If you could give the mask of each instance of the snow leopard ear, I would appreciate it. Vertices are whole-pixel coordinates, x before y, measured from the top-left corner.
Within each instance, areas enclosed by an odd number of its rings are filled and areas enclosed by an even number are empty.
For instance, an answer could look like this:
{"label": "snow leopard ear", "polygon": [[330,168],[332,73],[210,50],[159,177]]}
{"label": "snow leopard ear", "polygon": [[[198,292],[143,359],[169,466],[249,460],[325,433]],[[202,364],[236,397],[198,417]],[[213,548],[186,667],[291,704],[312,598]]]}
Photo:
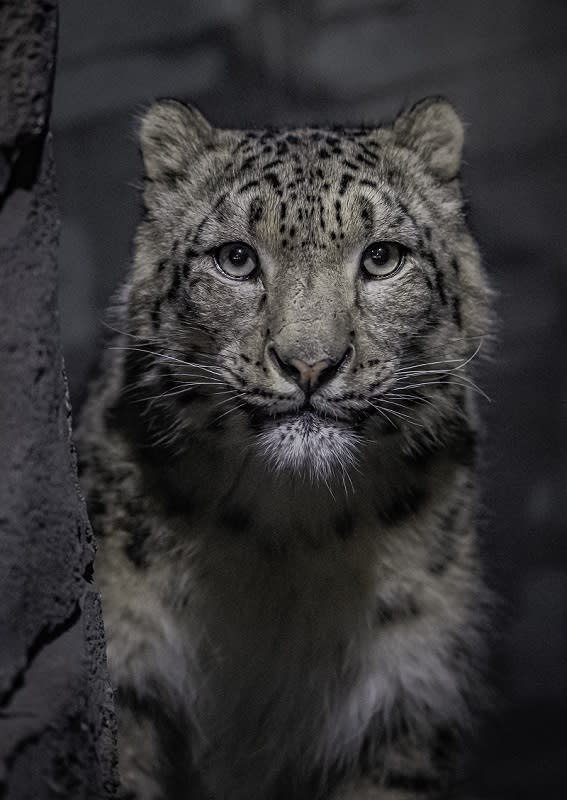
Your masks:
{"label": "snow leopard ear", "polygon": [[179,175],[188,165],[192,157],[196,156],[213,137],[214,129],[198,110],[178,101],[166,99],[154,103],[142,117],[139,132],[139,138],[146,175],[152,180],[167,180]]}
{"label": "snow leopard ear", "polygon": [[462,150],[464,138],[464,126],[451,104],[443,98],[431,97],[420,101],[409,110],[401,114],[394,123],[394,133],[401,144],[417,152],[426,163],[430,170],[442,181],[449,181],[457,176],[460,168]]}

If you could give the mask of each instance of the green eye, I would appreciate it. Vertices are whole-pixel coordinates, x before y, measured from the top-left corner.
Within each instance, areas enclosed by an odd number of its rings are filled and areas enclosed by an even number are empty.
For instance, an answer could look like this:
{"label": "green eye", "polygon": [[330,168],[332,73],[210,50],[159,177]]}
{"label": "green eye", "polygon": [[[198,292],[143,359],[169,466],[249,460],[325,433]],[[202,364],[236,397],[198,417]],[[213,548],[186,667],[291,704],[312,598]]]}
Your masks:
{"label": "green eye", "polygon": [[379,241],[373,243],[366,248],[362,254],[360,263],[362,272],[366,277],[375,278],[383,278],[390,277],[400,269],[404,263],[406,251],[402,246],[395,242],[385,241]]}
{"label": "green eye", "polygon": [[255,274],[258,268],[259,260],[256,251],[248,245],[242,242],[230,242],[221,246],[215,251],[213,255],[216,265],[224,274],[233,279],[238,280],[244,280],[252,278]]}

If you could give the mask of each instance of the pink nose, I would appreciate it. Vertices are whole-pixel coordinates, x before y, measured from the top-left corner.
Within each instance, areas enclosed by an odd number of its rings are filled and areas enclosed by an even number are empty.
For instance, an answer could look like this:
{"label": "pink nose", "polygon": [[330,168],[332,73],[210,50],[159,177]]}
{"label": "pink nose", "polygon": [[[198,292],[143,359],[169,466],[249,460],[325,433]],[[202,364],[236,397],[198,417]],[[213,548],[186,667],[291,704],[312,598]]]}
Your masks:
{"label": "pink nose", "polygon": [[292,357],[282,358],[272,346],[271,355],[275,364],[283,375],[297,384],[307,396],[311,394],[322,385],[333,378],[347,357],[349,350],[345,351],[341,357],[336,361],[330,358],[324,358],[312,363],[308,363],[300,358]]}
{"label": "pink nose", "polygon": [[297,375],[290,375],[305,393],[312,393],[318,386],[324,382],[325,372],[330,369],[334,375],[332,367],[333,362],[329,359],[323,359],[312,364],[308,363],[296,358],[289,359],[288,365],[297,371]]}

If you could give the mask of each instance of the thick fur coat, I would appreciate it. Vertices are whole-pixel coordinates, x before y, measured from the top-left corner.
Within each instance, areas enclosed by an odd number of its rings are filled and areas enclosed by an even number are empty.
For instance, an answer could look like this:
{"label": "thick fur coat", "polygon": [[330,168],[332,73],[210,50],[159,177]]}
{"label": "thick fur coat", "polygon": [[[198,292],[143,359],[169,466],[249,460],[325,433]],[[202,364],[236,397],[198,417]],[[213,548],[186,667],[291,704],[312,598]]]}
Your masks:
{"label": "thick fur coat", "polygon": [[118,698],[120,759],[124,798],[193,800],[373,800],[446,796],[457,773],[457,755],[478,697],[485,601],[475,539],[476,387],[469,371],[488,327],[487,284],[464,216],[459,178],[463,126],[449,103],[430,98],[381,128],[241,131],[214,129],[196,110],[171,100],[155,104],[142,119],[140,138],[145,169],[144,214],[136,236],[134,263],[112,315],[115,332],[80,422],[78,440],[82,479],[99,547],[95,572],[102,591],[110,665]]}

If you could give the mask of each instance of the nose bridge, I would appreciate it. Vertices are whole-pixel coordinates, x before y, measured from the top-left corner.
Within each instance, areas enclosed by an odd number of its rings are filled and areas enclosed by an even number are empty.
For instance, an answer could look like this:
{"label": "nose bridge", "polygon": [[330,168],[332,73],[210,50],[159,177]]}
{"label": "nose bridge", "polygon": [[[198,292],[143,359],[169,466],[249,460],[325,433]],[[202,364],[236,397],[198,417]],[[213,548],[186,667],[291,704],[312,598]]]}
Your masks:
{"label": "nose bridge", "polygon": [[331,276],[325,276],[327,279],[310,286],[296,284],[290,291],[282,292],[278,298],[272,323],[272,337],[279,351],[308,364],[313,364],[327,359],[334,361],[342,355],[349,341],[350,321],[346,299],[338,286],[333,286]]}

